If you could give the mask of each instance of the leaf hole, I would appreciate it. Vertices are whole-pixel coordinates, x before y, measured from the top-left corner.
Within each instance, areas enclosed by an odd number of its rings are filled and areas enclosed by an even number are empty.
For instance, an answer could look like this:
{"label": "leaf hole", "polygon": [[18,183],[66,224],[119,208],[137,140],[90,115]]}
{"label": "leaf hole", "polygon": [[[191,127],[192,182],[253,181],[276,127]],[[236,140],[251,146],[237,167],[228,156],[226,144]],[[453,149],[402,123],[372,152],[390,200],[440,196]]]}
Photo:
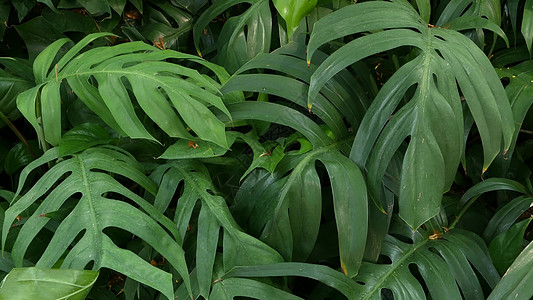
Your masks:
{"label": "leaf hole", "polygon": [[392,261],[389,256],[388,256],[381,254],[378,259],[378,263],[383,264],[388,264],[388,265],[392,264]]}
{"label": "leaf hole", "polygon": [[504,87],[507,87],[510,83],[510,78],[508,77],[504,77],[500,79],[501,82]]}
{"label": "leaf hole", "polygon": [[429,290],[425,281],[417,265],[413,263],[409,264],[408,268],[410,272],[418,281],[422,287],[425,293],[427,294]]}
{"label": "leaf hole", "polygon": [[395,299],[393,293],[390,289],[386,288],[382,288],[384,289],[381,289],[381,299],[384,300],[393,300]]}

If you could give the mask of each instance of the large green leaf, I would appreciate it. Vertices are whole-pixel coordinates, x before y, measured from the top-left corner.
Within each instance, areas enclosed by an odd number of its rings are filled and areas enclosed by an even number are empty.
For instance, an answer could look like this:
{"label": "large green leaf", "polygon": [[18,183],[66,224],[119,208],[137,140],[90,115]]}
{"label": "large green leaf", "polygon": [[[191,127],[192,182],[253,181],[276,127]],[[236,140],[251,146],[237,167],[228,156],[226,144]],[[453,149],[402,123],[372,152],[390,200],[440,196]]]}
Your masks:
{"label": "large green leaf", "polygon": [[[366,57],[401,46],[415,47],[418,56],[399,68],[382,88],[366,114],[356,136],[350,156],[360,167],[368,168],[369,188],[370,194],[379,207],[384,207],[382,188],[382,177],[393,155],[406,138],[410,138],[403,164],[399,193],[400,216],[412,227],[416,228],[438,213],[442,196],[450,187],[455,176],[457,166],[464,150],[463,129],[463,111],[459,94],[464,94],[468,107],[474,118],[484,146],[484,172],[501,150],[505,152],[510,148],[514,127],[511,110],[503,88],[490,63],[483,53],[472,41],[455,31],[442,28],[430,28],[407,2],[400,0],[393,2],[367,2],[345,7],[317,21],[308,45],[308,63],[318,47],[337,38],[356,33],[375,32],[355,39],[338,49],[318,67],[311,79],[308,102],[310,110],[323,85],[342,69]],[[398,107],[403,96],[410,97],[409,102],[402,107]],[[413,93],[406,94],[410,88],[416,88]]]}
{"label": "large green leaf", "polygon": [[489,251],[496,267],[501,274],[504,274],[505,272],[522,250],[523,248],[524,234],[532,218],[529,218],[511,226],[509,230],[495,237],[491,242],[489,246]]}
{"label": "large green leaf", "polygon": [[[505,88],[505,90],[512,108],[515,124],[515,130],[511,146],[506,156],[507,157],[512,157],[520,129],[533,102],[533,61],[526,61],[515,66],[504,68],[496,68],[496,71],[501,80],[509,80],[509,84]],[[501,158],[496,161],[500,173],[496,176],[504,176],[511,161],[511,159]]]}
{"label": "large green leaf", "polygon": [[32,268],[14,268],[4,279],[0,287],[0,299],[24,300],[27,299],[46,299],[55,300],[59,299],[80,300],[84,299],[95,282],[100,272],[96,271],[65,269],[45,269],[30,267]]}
{"label": "large green leaf", "polygon": [[[292,42],[269,54],[260,54],[236,71],[230,80],[224,84],[221,91],[225,93],[232,91],[250,91],[268,94],[286,99],[305,109],[307,108],[307,101],[308,85],[316,65],[312,64],[311,69],[305,65],[305,45],[297,42]],[[366,94],[360,84],[353,78],[349,72],[343,71],[331,79],[324,87],[315,102],[313,113],[323,121],[333,133],[336,139],[343,139],[349,134],[344,122],[343,117],[349,122],[353,129],[358,127],[369,104]],[[258,69],[271,70],[282,74],[279,75],[267,74],[244,74]],[[314,62],[322,62],[325,58],[325,54],[319,52]]]}
{"label": "large green leaf", "polygon": [[495,286],[499,279],[498,273],[493,266],[487,249],[483,241],[479,237],[472,233],[455,229],[445,233],[439,230],[430,236],[419,229],[416,233],[411,231],[412,244],[406,243],[395,237],[388,235],[383,246],[382,254],[390,259],[391,263],[379,264],[363,263],[359,274],[354,280],[364,283],[360,288],[358,299],[381,299],[381,293],[383,289],[389,289],[396,299],[426,299],[423,284],[427,287],[432,299],[461,299],[461,292],[465,299],[484,299],[483,291],[479,280],[474,269],[478,272],[491,287]]}
{"label": "large green leaf", "polygon": [[282,276],[299,276],[314,279],[339,291],[349,299],[353,299],[357,298],[358,287],[356,282],[350,279],[339,272],[332,269],[326,266],[301,263],[293,263],[289,262],[287,263],[273,264],[256,266],[236,267],[227,272],[221,279],[224,281],[228,278],[239,277],[259,277]]}
{"label": "large green leaf", "polygon": [[[19,95],[16,105],[40,135],[41,139],[53,145],[58,145],[61,134],[61,111],[60,86],[65,80],[83,103],[96,113],[109,125],[120,133],[133,138],[140,138],[155,140],[142,123],[136,112],[130,93],[134,95],[139,107],[165,132],[172,137],[191,138],[187,126],[200,138],[227,148],[223,123],[216,118],[209,108],[213,106],[229,115],[219,95],[217,83],[201,75],[197,71],[175,64],[164,62],[165,59],[175,58],[196,61],[209,67],[210,65],[193,56],[168,50],[163,51],[139,42],[126,43],[112,47],[95,48],[78,55],[79,51],[93,40],[106,34],[100,33],[88,35],[72,48],[53,67],[51,64],[60,46],[68,41],[64,39],[56,42],[39,54],[33,66],[37,85]],[[42,115],[42,123],[38,120]]]}
{"label": "large green leaf", "polygon": [[322,206],[322,190],[316,168],[316,163],[320,161],[326,168],[331,184],[334,212],[338,236],[340,263],[344,273],[352,277],[356,275],[362,260],[366,239],[368,214],[367,209],[366,187],[362,175],[355,164],[338,152],[337,145],[317,148],[300,155],[287,155],[278,165],[272,179],[251,176],[244,183],[236,199],[235,211],[249,223],[251,232],[260,233],[262,239],[279,251],[288,260],[305,261],[314,247],[320,227]]}
{"label": "large green leaf", "polygon": [[[12,223],[18,215],[25,216],[25,220],[13,246],[13,259],[16,266],[21,266],[23,258],[31,242],[50,219],[46,215],[57,211],[72,197],[77,201],[76,205],[61,222],[57,228],[48,246],[36,264],[37,267],[50,268],[65,255],[60,267],[65,268],[84,269],[91,261],[95,270],[105,267],[115,270],[131,278],[154,288],[169,298],[173,298],[172,275],[154,267],[131,251],[119,248],[103,230],[109,227],[116,227],[128,231],[144,240],[165,257],[179,273],[190,290],[190,285],[183,250],[175,239],[180,237],[173,223],[164,216],[149,203],[118,182],[109,173],[123,176],[143,187],[152,194],[156,193],[156,185],[140,171],[138,163],[129,155],[118,149],[106,147],[102,148],[91,148],[57,163],[26,192],[21,194],[29,174],[43,164],[55,161],[58,157],[58,148],[54,148],[46,152],[43,156],[29,164],[22,172],[17,194],[22,196],[6,210],[2,234],[2,249],[6,244],[6,240]],[[135,203],[141,210],[121,200],[105,197],[111,193],[116,193]],[[32,204],[38,204],[37,209],[31,209]],[[168,234],[166,230],[172,233],[173,237]],[[83,232],[79,239],[74,239]]]}
{"label": "large green leaf", "polygon": [[528,246],[524,249],[509,268],[487,299],[489,300],[512,299],[525,300],[530,299],[533,295],[533,289],[531,289],[531,285],[533,282],[533,261],[531,258],[533,255],[533,242],[530,242]]}
{"label": "large green leaf", "polygon": [[495,286],[500,278],[492,265],[487,248],[481,239],[472,233],[455,229],[445,233],[441,231],[431,236],[424,230],[414,232],[404,227],[398,235],[409,234],[412,241],[407,243],[388,234],[381,254],[391,259],[389,263],[376,264],[364,262],[361,267],[359,274],[351,281],[340,273],[324,266],[295,263],[288,263],[234,268],[222,277],[223,282],[225,278],[240,277],[301,276],[317,280],[339,291],[349,299],[382,299],[382,290],[387,289],[392,293],[395,299],[426,299],[425,286],[432,299],[462,299],[461,292],[465,299],[485,299],[480,281],[476,274],[476,270],[491,287]]}
{"label": "large green leaf", "polygon": [[[205,166],[192,160],[179,160],[170,162],[157,168],[153,175],[157,182],[160,182],[160,188],[156,196],[154,204],[161,211],[166,210],[179,185],[183,182],[183,190],[179,196],[174,218],[180,238],[185,238],[191,234],[186,234],[191,225],[197,227],[196,246],[194,250],[196,259],[196,273],[199,290],[199,294],[207,298],[210,292],[212,282],[214,281],[213,272],[217,247],[222,246],[223,268],[228,270],[235,266],[273,263],[282,261],[281,256],[274,250],[262,242],[243,232],[233,218],[224,199],[216,194],[216,190]],[[198,215],[192,215],[198,202],[201,206]],[[223,228],[222,245],[219,245],[219,236]],[[223,294],[225,287],[218,286],[213,292],[222,288]],[[227,293],[233,293],[229,286]],[[193,220],[197,218],[197,223]]]}

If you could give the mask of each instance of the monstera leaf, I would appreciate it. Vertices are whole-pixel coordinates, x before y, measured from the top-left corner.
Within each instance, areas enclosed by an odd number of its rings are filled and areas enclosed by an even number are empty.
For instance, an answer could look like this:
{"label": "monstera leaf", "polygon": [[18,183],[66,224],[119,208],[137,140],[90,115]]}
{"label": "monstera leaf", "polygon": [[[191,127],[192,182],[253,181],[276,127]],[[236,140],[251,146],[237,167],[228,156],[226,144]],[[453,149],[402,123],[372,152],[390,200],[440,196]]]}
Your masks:
{"label": "monstera leaf", "polygon": [[246,3],[251,5],[247,10],[240,15],[229,18],[224,24],[221,30],[214,48],[218,51],[214,61],[223,66],[231,73],[237,69],[250,59],[261,53],[269,52],[270,48],[272,32],[272,19],[269,2],[268,0],[232,0],[228,1],[219,1],[210,6],[203,13],[198,19],[193,28],[193,36],[194,44],[199,55],[205,55],[215,49],[200,49],[200,37],[210,35],[210,31],[207,27],[210,22],[226,10],[239,4]]}
{"label": "monstera leaf", "polygon": [[[109,236],[102,231],[106,228],[113,227],[125,230],[141,238],[167,259],[181,276],[190,292],[188,272],[183,251],[178,242],[180,238],[174,224],[150,204],[113,178],[112,174],[124,176],[144,188],[150,193],[155,194],[157,190],[156,184],[142,173],[138,164],[133,158],[122,150],[109,147],[98,148],[94,147],[57,162],[59,152],[58,148],[51,149],[38,159],[29,164],[22,172],[17,193],[20,197],[6,210],[2,234],[2,248],[6,246],[6,240],[13,222],[17,217],[24,219],[12,226],[21,226],[12,249],[12,256],[16,266],[21,266],[24,256],[31,242],[39,232],[63,206],[69,204],[74,206],[56,228],[48,246],[35,265],[41,268],[51,268],[61,259],[61,268],[83,269],[92,261],[93,269],[110,268],[160,291],[170,299],[173,299],[173,286],[172,275],[151,265],[132,252],[116,246]],[[29,174],[42,164],[57,163],[47,172],[25,193],[21,193]],[[134,206],[111,195],[117,195],[135,203],[139,208]]]}
{"label": "monstera leaf", "polygon": [[[386,207],[382,189],[382,179],[385,171],[397,149],[408,138],[409,145],[404,156],[399,192],[399,214],[411,227],[416,228],[438,213],[442,196],[451,186],[464,148],[463,110],[460,95],[463,94],[482,139],[484,156],[483,171],[485,171],[500,151],[504,153],[510,148],[514,129],[512,112],[504,90],[488,59],[472,41],[456,31],[428,26],[410,4],[402,0],[391,2],[366,2],[345,7],[323,18],[316,23],[308,45],[308,60],[309,64],[317,48],[327,42],[348,35],[370,31],[374,33],[357,38],[338,49],[317,68],[310,82],[308,105],[311,110],[320,90],[331,77],[346,67],[368,56],[403,46],[413,47],[413,59],[401,66],[383,86],[366,113],[353,143],[350,156],[360,167],[367,169],[369,192],[380,209]],[[398,107],[404,96],[409,100],[405,105]]]}
{"label": "monstera leaf", "polygon": [[[351,81],[341,74],[324,89],[325,96],[318,99],[315,112],[319,122],[326,124],[325,130],[302,112],[279,103],[252,101],[227,105],[234,120],[254,119],[281,124],[295,129],[299,136],[268,152],[254,151],[254,162],[264,159],[269,160],[276,150],[293,144],[299,146],[299,151],[284,153],[282,158],[276,165],[272,173],[251,172],[237,195],[234,210],[243,223],[247,223],[252,234],[256,235],[280,252],[286,260],[305,261],[314,247],[320,227],[322,212],[322,189],[318,174],[318,163],[326,167],[332,190],[334,211],[338,235],[340,263],[345,274],[355,277],[361,263],[366,241],[366,232],[368,215],[365,183],[361,173],[355,164],[339,152],[343,148],[346,152],[350,135],[343,123],[344,115],[354,127],[358,126],[362,116],[359,107],[364,111],[366,98],[357,90],[358,84],[350,85]],[[270,54],[260,55],[245,65],[223,86],[222,91],[228,93],[237,90],[264,93],[289,101],[305,110],[308,84],[311,74],[305,63],[303,48],[293,42]],[[254,74],[255,69],[274,71],[286,74]],[[353,106],[347,101],[354,101]]]}
{"label": "monstera leaf", "polygon": [[310,278],[321,282],[339,291],[349,299],[380,299],[384,296],[392,296],[396,299],[426,299],[426,293],[423,289],[427,288],[432,299],[485,299],[479,275],[494,289],[499,280],[499,276],[491,261],[487,248],[480,237],[470,232],[456,229],[445,232],[441,230],[436,231],[432,234],[426,230],[413,231],[405,225],[399,225],[390,232],[396,236],[388,235],[385,240],[382,251],[382,258],[386,257],[388,261],[378,264],[363,262],[358,275],[351,280],[340,273],[325,266],[297,263],[286,263],[270,265],[236,267],[222,276],[222,282],[227,278],[259,277],[276,276],[300,276]]}
{"label": "monstera leaf", "polygon": [[[227,270],[240,265],[251,265],[281,262],[282,258],[277,252],[262,242],[243,232],[233,218],[225,201],[222,197],[215,194],[216,190],[204,165],[194,160],[179,160],[170,162],[157,168],[151,176],[160,184],[160,188],[155,198],[154,206],[161,211],[166,210],[179,186],[183,183],[183,189],[178,196],[177,205],[174,216],[174,221],[177,225],[177,229],[180,237],[186,238],[192,235],[188,232],[192,226],[196,229],[198,235],[192,237],[196,243],[195,251],[196,263],[195,271],[198,288],[198,294],[206,298],[210,298],[211,286],[217,277],[213,278],[214,266],[218,247],[222,246],[222,269]],[[213,289],[213,294],[223,293],[226,288],[228,293],[232,291],[228,286],[217,292],[220,287]],[[199,213],[193,213],[198,205],[200,205]],[[223,245],[218,245],[220,237]],[[223,235],[219,237],[222,229]]]}
{"label": "monstera leaf", "polygon": [[190,129],[200,138],[213,142],[223,147],[227,147],[223,123],[217,119],[209,108],[215,107],[229,115],[219,94],[216,82],[212,79],[202,76],[195,70],[162,60],[169,59],[189,59],[209,67],[209,64],[193,56],[169,50],[161,50],[137,41],[104,48],[95,48],[79,54],[82,49],[95,39],[110,34],[100,33],[88,35],[68,51],[57,63],[53,64],[57,51],[70,40],[62,39],[55,42],[38,55],[33,65],[36,86],[20,94],[17,99],[17,106],[24,116],[33,126],[39,135],[41,142],[57,146],[62,135],[61,118],[61,98],[60,87],[65,81],[79,98],[88,107],[119,133],[134,138],[155,140],[143,125],[135,111],[135,106],[130,93],[134,96],[141,110],[171,137],[192,138]]}

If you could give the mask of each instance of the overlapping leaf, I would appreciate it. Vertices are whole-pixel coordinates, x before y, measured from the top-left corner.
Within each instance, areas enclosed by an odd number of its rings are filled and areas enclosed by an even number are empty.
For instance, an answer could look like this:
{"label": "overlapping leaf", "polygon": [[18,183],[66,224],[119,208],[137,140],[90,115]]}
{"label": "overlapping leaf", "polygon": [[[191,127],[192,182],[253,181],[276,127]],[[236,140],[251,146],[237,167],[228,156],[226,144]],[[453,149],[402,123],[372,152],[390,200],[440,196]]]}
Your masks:
{"label": "overlapping leaf", "polygon": [[[496,68],[496,72],[501,79],[509,80],[509,84],[504,88],[510,103],[514,117],[515,129],[511,146],[506,157],[512,157],[520,129],[533,102],[533,61],[526,61],[515,66],[504,68]],[[510,159],[500,159],[498,165],[504,167],[499,170],[500,172],[499,176],[504,176],[508,166],[510,163]]]}
{"label": "overlapping leaf", "polygon": [[[235,266],[242,265],[250,265],[281,262],[282,258],[277,252],[262,242],[243,232],[233,218],[224,199],[214,193],[216,192],[206,168],[201,163],[190,160],[182,160],[168,163],[155,170],[153,175],[157,182],[160,182],[160,188],[154,202],[155,207],[162,211],[168,207],[180,183],[184,183],[183,190],[179,196],[174,218],[180,237],[184,238],[191,224],[197,228],[196,247],[195,251],[196,263],[196,271],[199,295],[208,298],[213,280],[213,271],[218,247],[223,246],[223,269],[228,270]],[[193,222],[193,210],[200,204],[199,214],[194,216],[197,221],[197,225]],[[219,237],[221,229],[223,230],[222,245],[219,245]]]}
{"label": "overlapping leaf", "polygon": [[[378,265],[363,262],[359,275],[354,280],[364,283],[359,299],[381,299],[381,291],[388,288],[396,299],[426,299],[421,279],[427,287],[432,299],[461,299],[461,292],[465,299],[484,299],[483,292],[479,279],[477,279],[475,269],[491,287],[495,286],[499,280],[499,276],[491,261],[487,248],[481,239],[473,233],[456,229],[437,237],[433,234],[430,239],[427,234],[413,233],[414,244],[408,244],[390,235],[386,237],[381,254],[390,258],[391,263]],[[413,271],[412,265],[416,266],[417,271]]]}
{"label": "overlapping leaf", "polygon": [[230,1],[222,1],[216,2],[207,9],[198,19],[193,28],[193,36],[194,44],[199,55],[204,55],[215,49],[200,49],[200,43],[201,35],[208,35],[208,24],[219,15],[233,6],[244,3],[251,4],[249,8],[239,16],[232,17],[227,20],[222,28],[215,45],[217,51],[217,55],[214,60],[219,64],[223,66],[231,73],[236,70],[250,59],[261,53],[269,52],[272,33],[272,17],[268,0],[232,0]]}
{"label": "overlapping leaf", "polygon": [[83,300],[86,296],[98,277],[99,271],[60,269],[43,269],[31,267],[32,268],[17,268],[12,270],[4,279],[0,287],[0,299],[8,299],[19,300],[39,298],[40,299],[62,299]]}
{"label": "overlapping leaf", "polygon": [[332,187],[334,213],[338,236],[340,263],[346,275],[355,276],[362,260],[366,241],[368,215],[366,189],[363,177],[355,164],[338,152],[338,146],[334,145],[316,148],[303,154],[287,155],[282,159],[272,177],[269,173],[252,173],[243,183],[236,200],[235,213],[248,224],[250,232],[258,235],[282,254],[286,260],[305,261],[314,248],[320,227],[322,211],[322,190],[317,170],[316,163],[320,161],[326,167]]}
{"label": "overlapping leaf", "polygon": [[0,64],[6,66],[6,70],[0,69],[0,113],[6,116],[9,120],[13,121],[20,117],[20,113],[16,107],[16,97],[22,92],[30,88],[33,84],[28,77],[32,73],[24,73],[28,70],[24,66],[25,62],[20,59],[0,58]]}
{"label": "overlapping leaf", "polygon": [[533,282],[533,261],[531,258],[533,254],[533,242],[530,242],[528,245],[520,254],[509,268],[487,299],[489,300],[512,299],[524,300],[529,299],[533,296],[533,291],[530,286]]}
{"label": "overlapping leaf", "polygon": [[[438,212],[443,192],[448,190],[454,178],[457,166],[464,150],[463,131],[463,111],[461,105],[460,94],[464,95],[470,111],[474,118],[484,146],[484,167],[485,171],[498,153],[509,149],[514,129],[511,110],[503,88],[490,63],[483,53],[467,38],[455,31],[427,26],[408,2],[399,0],[392,2],[367,2],[343,8],[323,18],[316,24],[308,46],[308,62],[319,46],[334,39],[348,35],[370,31],[378,32],[355,39],[343,46],[322,63],[311,79],[308,102],[311,109],[320,89],[331,77],[344,68],[368,56],[402,46],[409,46],[417,49],[418,56],[401,67],[384,85],[370,107],[357,133],[350,156],[359,166],[368,168],[369,190],[377,206],[384,206],[382,192],[382,181],[383,175],[393,155],[406,138],[410,138],[403,164],[399,195],[400,216],[415,229]],[[411,87],[416,88],[409,102],[401,108],[397,106]]]}
{"label": "overlapping leaf", "polygon": [[17,106],[39,134],[41,140],[57,146],[61,135],[61,100],[60,87],[63,82],[67,82],[79,99],[117,132],[131,137],[155,140],[143,125],[135,111],[135,103],[130,96],[132,93],[142,111],[170,136],[186,138],[191,137],[190,128],[198,137],[215,143],[223,147],[227,147],[223,123],[216,118],[209,108],[214,107],[229,114],[218,94],[217,82],[201,75],[195,70],[162,61],[169,58],[188,59],[210,66],[209,64],[192,56],[168,50],[163,51],[139,42],[126,43],[112,47],[93,49],[77,55],[85,46],[95,39],[107,35],[102,33],[89,35],[73,47],[52,67],[57,51],[69,41],[65,39],[58,40],[41,53],[34,62],[33,69],[37,86],[22,93],[17,99]]}
{"label": "overlapping leaf", "polygon": [[285,276],[301,276],[317,280],[339,291],[349,299],[382,299],[384,289],[391,291],[395,299],[401,300],[412,299],[426,299],[426,287],[432,299],[481,299],[485,299],[480,278],[477,273],[493,288],[498,282],[499,276],[491,261],[487,248],[481,239],[473,233],[467,231],[457,230],[430,236],[425,230],[414,232],[404,227],[402,240],[406,238],[404,234],[408,234],[413,243],[407,243],[391,235],[387,236],[381,253],[390,259],[389,263],[376,264],[363,262],[358,275],[351,281],[339,273],[324,266],[313,265],[298,263],[286,263],[273,265],[237,267],[226,274],[221,278],[246,277]]}
{"label": "overlapping leaf", "polygon": [[[233,91],[249,91],[270,94],[290,101],[305,109],[307,108],[307,96],[310,79],[316,67],[313,63],[312,68],[307,67],[305,61],[305,45],[299,42],[291,42],[269,54],[260,54],[248,62],[236,72],[229,81],[225,83],[221,90],[224,94]],[[357,129],[369,104],[365,91],[359,82],[353,79],[349,72],[343,70],[329,81],[325,85],[316,99],[313,112],[319,118],[328,126],[337,140],[346,138],[349,134],[342,118],[346,118],[353,130]],[[256,69],[278,71],[281,75],[254,73]],[[321,62],[327,57],[324,53],[318,52],[314,60],[317,64]]]}
{"label": "overlapping leaf", "polygon": [[[58,162],[26,192],[21,194],[29,174],[43,164],[55,161],[58,157],[58,147],[48,151],[40,158],[34,161],[23,170],[17,194],[22,196],[6,210],[2,234],[2,245],[4,249],[11,225],[17,216],[26,216],[13,246],[12,255],[16,266],[21,266],[23,258],[31,242],[39,232],[49,221],[47,214],[53,214],[64,206],[66,202],[74,201],[75,206],[61,222],[48,246],[36,264],[37,267],[50,268],[63,257],[61,268],[83,269],[93,261],[93,269],[110,268],[158,290],[171,299],[173,295],[172,275],[154,267],[131,251],[119,248],[102,230],[109,227],[117,227],[132,233],[145,241],[165,257],[179,273],[190,291],[190,285],[183,251],[176,239],[178,235],[173,223],[146,201],[113,178],[110,173],[126,177],[138,184],[154,195],[157,188],[155,184],[141,172],[137,162],[130,156],[120,150],[106,147],[90,149]],[[115,193],[137,204],[141,209],[118,199],[114,199],[108,196]],[[31,204],[38,204],[37,210],[29,210]],[[172,233],[173,237],[168,234],[166,230]],[[74,240],[80,235],[79,240]]]}
{"label": "overlapping leaf", "polygon": [[[494,0],[459,0],[457,1],[450,1],[443,9],[436,22],[435,26],[454,27],[453,24],[467,20],[482,20],[486,21],[488,26],[496,29],[495,31],[501,31],[499,27],[501,23],[501,5],[500,1]],[[484,46],[485,37],[482,28],[486,27],[474,27],[457,29],[455,30],[476,29],[473,33],[468,33],[472,38],[480,47]]]}

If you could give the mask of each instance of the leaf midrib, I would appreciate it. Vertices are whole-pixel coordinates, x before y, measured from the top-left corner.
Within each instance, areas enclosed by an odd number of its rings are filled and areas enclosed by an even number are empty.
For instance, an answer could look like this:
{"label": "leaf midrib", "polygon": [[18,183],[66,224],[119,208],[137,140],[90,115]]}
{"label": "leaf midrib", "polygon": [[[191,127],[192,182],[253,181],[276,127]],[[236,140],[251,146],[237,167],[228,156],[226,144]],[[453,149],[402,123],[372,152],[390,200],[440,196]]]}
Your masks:
{"label": "leaf midrib", "polygon": [[[93,205],[94,200],[91,191],[86,169],[83,160],[80,155],[75,155],[79,163],[80,168],[80,172],[83,180],[83,184],[85,189],[85,193],[84,195],[88,198],[84,201],[87,201],[89,206],[90,214],[92,221],[93,234],[95,235],[95,244],[94,248],[101,249],[101,243],[102,245],[101,239],[97,238],[99,236],[96,234],[100,231],[98,227],[98,221],[96,217],[95,209]],[[94,267],[98,269],[100,262],[100,251],[98,251],[99,256],[94,258],[95,262]],[[88,234],[90,233],[85,233]]]}
{"label": "leaf midrib", "polygon": [[429,240],[430,242],[429,238],[420,242],[408,251],[407,251],[403,257],[394,264],[393,265],[381,278],[373,287],[367,295],[363,298],[364,300],[371,299],[373,294],[377,292],[381,290],[383,284],[389,277],[394,271],[401,267],[402,267],[403,263],[414,253],[420,248],[425,245]]}

